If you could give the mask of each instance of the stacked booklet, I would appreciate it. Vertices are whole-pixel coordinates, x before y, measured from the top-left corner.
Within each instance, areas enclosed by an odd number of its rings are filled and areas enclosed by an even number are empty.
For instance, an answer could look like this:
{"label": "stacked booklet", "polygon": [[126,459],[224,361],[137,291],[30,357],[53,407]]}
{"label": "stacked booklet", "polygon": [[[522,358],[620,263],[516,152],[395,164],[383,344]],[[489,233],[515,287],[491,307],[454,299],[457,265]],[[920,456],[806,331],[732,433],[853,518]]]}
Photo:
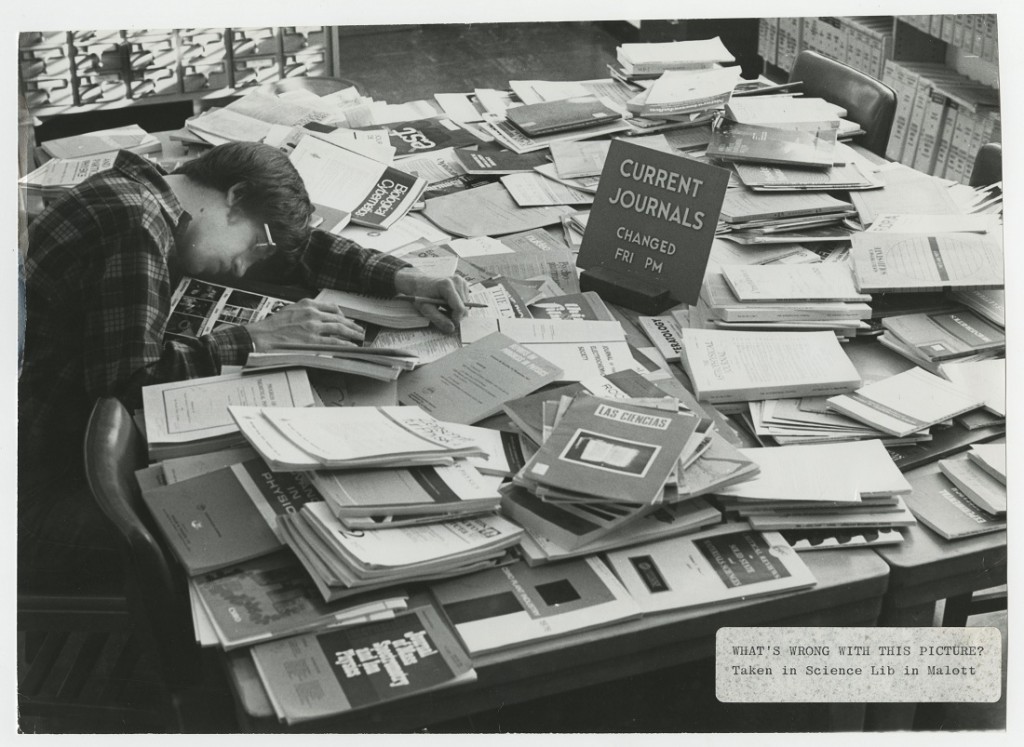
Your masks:
{"label": "stacked booklet", "polygon": [[873,439],[846,443],[768,447],[743,450],[744,454],[759,466],[760,472],[751,480],[718,490],[720,507],[747,520],[753,528],[761,530],[859,528],[892,528],[916,523],[901,497],[912,489],[879,440]]}
{"label": "stacked booklet", "polygon": [[982,398],[946,380],[917,367],[905,371],[869,384],[846,394],[830,397],[827,402],[830,409],[846,415],[890,435],[901,437],[920,432],[982,406]]}
{"label": "stacked booklet", "polygon": [[[561,396],[554,390],[542,406],[552,425],[542,428],[540,448],[514,477],[512,485],[503,486],[503,511],[525,527],[530,535],[523,548],[529,562],[540,563],[686,532],[719,520],[718,514],[706,504],[688,502],[721,486],[750,477],[755,467],[712,428],[710,418],[680,405],[673,397],[645,398],[596,396],[582,389],[571,396]],[[656,512],[660,520],[643,521]]]}
{"label": "stacked booklet", "polygon": [[695,534],[637,546],[608,553],[607,562],[645,614],[662,612],[812,587],[816,582],[812,572],[782,536],[776,532],[755,531],[741,524],[727,524]]}
{"label": "stacked booklet", "polygon": [[350,596],[362,590],[382,589],[411,582],[461,575],[511,561],[509,551],[523,534],[520,527],[498,515],[486,513],[462,519],[353,532],[340,522],[325,502],[313,502],[305,505],[297,512],[280,517],[278,523],[286,541],[310,574],[325,600],[332,601]]}
{"label": "stacked booklet", "polygon": [[840,338],[847,338],[868,330],[870,326],[865,320],[871,318],[870,295],[859,293],[854,286],[850,268],[842,263],[813,263],[796,265],[721,265],[718,272],[710,272],[706,275],[695,311],[690,317],[689,326],[694,326],[695,320],[710,328],[764,330],[831,330]]}
{"label": "stacked booklet", "polygon": [[1007,498],[1005,454],[1005,444],[991,445],[974,445],[967,454],[939,461],[938,465],[943,475],[974,504],[990,515],[997,517],[1005,516],[1007,508],[1006,502]]}
{"label": "stacked booklet", "polygon": [[836,164],[837,128],[833,122],[822,122],[814,129],[799,129],[740,123],[724,118],[715,123],[706,153],[709,158],[729,163],[736,162],[827,169]]}
{"label": "stacked booklet", "polygon": [[816,396],[755,401],[747,402],[747,411],[738,414],[754,435],[765,444],[787,445],[819,443],[872,439],[880,439],[885,446],[901,446],[931,441],[933,436],[928,432],[914,433],[899,437],[884,432],[867,424],[830,409],[826,397]]}
{"label": "stacked booklet", "polygon": [[[942,471],[938,463],[932,463],[906,473],[914,491],[905,498],[907,505],[921,523],[947,540],[953,540],[1006,530],[1006,515],[991,512],[977,503]],[[1005,444],[986,445],[995,448],[1005,449]]]}
{"label": "stacked booklet", "polygon": [[933,373],[939,373],[940,365],[947,362],[979,361],[998,357],[1004,353],[1006,344],[1005,332],[1001,326],[990,322],[982,316],[967,308],[955,307],[949,310],[889,316],[880,321],[884,330],[879,342]]}
{"label": "stacked booklet", "polygon": [[454,458],[486,455],[485,451],[470,439],[415,406],[373,406],[297,408],[293,407],[244,407],[231,405],[227,409],[238,429],[271,468],[277,471],[301,471],[329,468],[396,467],[451,463]]}
{"label": "stacked booklet", "polygon": [[816,241],[827,233],[822,229],[829,228],[839,241],[848,238],[849,230],[840,230],[837,225],[854,213],[853,205],[824,192],[782,193],[757,192],[744,186],[727,190],[721,212],[718,234],[731,241],[744,244],[770,243],[774,239],[781,241],[800,241],[811,231],[817,231],[812,235]]}
{"label": "stacked booklet", "polygon": [[705,119],[722,108],[729,100],[740,79],[740,67],[726,67],[700,70],[669,70],[660,75],[651,86],[635,96],[626,103],[627,109],[635,115],[648,118],[687,117],[692,118],[704,115]]}
{"label": "stacked booklet", "polygon": [[1001,241],[994,236],[962,233],[933,235],[897,234],[864,231],[853,234],[850,256],[857,288],[866,293],[902,291],[907,292],[1002,288],[1004,284],[1003,250]]}
{"label": "stacked booklet", "polygon": [[432,604],[426,603],[412,607],[388,620],[366,622],[355,626],[304,634],[284,640],[257,644],[251,648],[252,659],[276,715],[283,722],[291,724],[343,713],[433,690],[475,681],[476,675],[470,659]]}
{"label": "stacked booklet", "polygon": [[667,42],[627,43],[620,45],[616,51],[617,60],[624,76],[634,79],[657,77],[670,70],[695,70],[710,69],[716,66],[736,63],[735,58],[718,37],[708,39]]}
{"label": "stacked booklet", "polygon": [[837,394],[851,391],[860,385],[860,376],[834,334],[827,331],[781,331],[772,333],[711,329],[681,329],[682,363],[699,400],[714,403],[745,402],[757,400]]}
{"label": "stacked booklet", "polygon": [[363,346],[344,348],[325,346],[319,347],[308,345],[281,345],[262,353],[250,353],[244,366],[244,370],[262,370],[301,367],[333,371],[385,381],[395,381],[403,371],[413,370],[419,361],[419,357],[406,350]]}
{"label": "stacked booklet", "polygon": [[501,568],[482,571],[455,579],[431,584],[431,590],[438,605],[471,655],[508,648],[602,626],[640,616],[640,609],[617,578],[598,557],[588,557],[540,567],[533,567],[521,561]]}
{"label": "stacked booklet", "polygon": [[281,406],[305,409],[316,402],[306,371],[300,370],[260,372],[249,375],[234,373],[145,386],[142,391],[144,424],[150,459],[155,460],[197,454],[244,444],[245,440],[228,411],[228,406]]}
{"label": "stacked booklet", "polygon": [[325,603],[304,568],[290,552],[285,551],[228,567],[190,579],[194,615],[200,615],[213,631],[216,644],[227,650],[316,630],[345,626],[394,617],[395,613],[406,609],[408,596],[402,589],[390,589],[334,603]]}

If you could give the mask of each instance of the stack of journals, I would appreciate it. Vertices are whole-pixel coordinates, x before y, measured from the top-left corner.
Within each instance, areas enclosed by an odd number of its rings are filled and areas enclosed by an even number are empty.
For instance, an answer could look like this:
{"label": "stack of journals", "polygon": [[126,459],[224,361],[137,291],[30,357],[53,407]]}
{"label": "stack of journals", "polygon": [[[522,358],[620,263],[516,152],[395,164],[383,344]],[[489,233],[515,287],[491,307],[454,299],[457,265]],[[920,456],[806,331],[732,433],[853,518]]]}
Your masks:
{"label": "stack of journals", "polygon": [[27,195],[44,198],[55,198],[94,174],[111,168],[116,157],[116,152],[73,158],[53,158],[19,179],[17,184],[25,190]]}
{"label": "stack of journals", "polygon": [[[920,522],[946,539],[952,540],[1006,530],[1006,514],[998,515],[983,508],[944,474],[937,463],[932,463],[906,473],[914,491],[905,499],[908,506]],[[983,445],[984,447],[1005,450],[1005,444]],[[975,453],[976,445],[969,454]]]}
{"label": "stack of journals", "polygon": [[369,467],[397,467],[451,464],[454,458],[486,455],[485,451],[471,440],[415,406],[356,407],[247,407],[231,405],[226,408],[242,434],[274,471],[305,471],[321,469],[353,469]]}
{"label": "stack of journals", "polygon": [[712,135],[705,154],[710,158],[729,163],[767,164],[806,168],[828,169],[837,163],[837,138],[838,130],[835,122],[821,122],[816,129],[788,128],[739,123],[723,117],[712,126]]}
{"label": "stack of journals", "polygon": [[1005,455],[1005,444],[999,444],[987,452],[984,445],[974,445],[966,455],[938,461],[938,465],[943,475],[951,482],[975,505],[993,517],[1004,517],[1007,509],[1006,502],[1007,497]]}
{"label": "stack of journals", "polygon": [[326,470],[311,473],[310,480],[337,519],[351,529],[422,523],[497,511],[500,501],[498,489],[503,477],[481,474],[469,459],[460,459],[449,465],[414,467],[394,469]]}
{"label": "stack of journals", "polygon": [[[782,240],[799,241],[807,230],[837,225],[854,212],[853,205],[822,192],[788,193],[774,193],[756,192],[748,188],[742,187],[727,190],[720,215],[720,224],[717,233],[731,241],[746,244],[764,243],[763,238],[777,235]],[[846,239],[850,233],[846,230],[836,234]],[[799,238],[787,239],[787,235],[795,233]]]}
{"label": "stack of journals", "polygon": [[909,292],[1002,288],[1004,284],[1003,253],[1002,243],[996,235],[956,233],[932,235],[898,234],[865,231],[853,233],[850,257],[858,290],[866,293]]}
{"label": "stack of journals", "polygon": [[714,403],[747,402],[757,400],[829,395],[853,391],[861,382],[861,378],[833,332],[824,331],[798,332],[785,331],[772,333],[711,329],[681,329],[681,362],[699,400]]}
{"label": "stack of journals", "polygon": [[[542,134],[528,134],[507,119],[494,119],[479,123],[480,129],[489,136],[506,148],[518,154],[526,154],[546,149],[553,144],[563,142],[570,142],[611,135],[629,130],[630,126],[623,118],[620,110],[615,108],[615,117],[607,118],[600,123],[577,127],[555,129]],[[601,111],[610,107],[605,103],[600,102]]]}
{"label": "stack of journals", "polygon": [[244,444],[245,440],[227,409],[229,405],[308,407],[314,404],[315,398],[305,371],[300,370],[262,372],[249,375],[228,374],[146,386],[142,392],[145,435],[148,442],[150,459],[157,460],[197,454]]}
{"label": "stack of journals", "polygon": [[845,109],[820,98],[786,95],[761,95],[754,97],[733,98],[724,108],[724,116],[729,120],[739,124],[815,132],[824,128],[837,130],[838,138],[848,138],[863,132],[856,123],[843,119],[847,113]]}
{"label": "stack of journals", "polygon": [[[538,451],[503,489],[503,511],[524,526],[530,535],[524,551],[530,562],[540,563],[686,532],[719,520],[718,514],[703,503],[689,501],[718,487],[750,476],[753,465],[711,427],[711,421],[700,413],[680,408],[678,400],[662,397],[597,397],[582,388],[573,396],[565,397],[553,391],[541,407],[553,422]],[[665,507],[662,521],[643,522],[643,518]],[[530,409],[516,406],[518,413]]]}
{"label": "stack of journals", "polygon": [[917,433],[898,438],[839,413],[829,410],[826,397],[802,397],[748,402],[748,412],[742,414],[755,435],[762,440],[768,439],[778,445],[806,444],[871,439],[880,439],[885,446],[899,446],[931,440],[930,433]]}
{"label": "stack of journals", "polygon": [[431,603],[419,603],[391,619],[368,622],[349,627],[304,634],[284,640],[261,643],[252,647],[251,654],[257,672],[276,715],[281,721],[291,724],[339,714],[446,687],[475,681],[476,675],[469,658]]}
{"label": "stack of journals", "polygon": [[947,311],[890,316],[882,319],[881,324],[885,331],[879,338],[879,342],[933,373],[938,373],[942,364],[948,362],[978,361],[997,357],[1004,353],[1006,340],[1004,330],[966,308],[955,308]]}
{"label": "stack of journals", "polygon": [[277,551],[284,545],[277,523],[278,517],[309,502],[323,500],[304,475],[272,472],[261,459],[247,450],[231,450],[178,460],[173,470],[167,462],[138,472],[143,499],[173,553],[190,576],[207,573]]}
{"label": "stack of journals", "polygon": [[740,67],[721,68],[700,70],[671,70],[660,75],[651,86],[626,102],[627,109],[635,115],[647,118],[672,118],[685,117],[691,121],[696,117],[706,118],[723,107],[729,100],[740,78]]}
{"label": "stack of journals", "polygon": [[288,551],[278,553],[235,565],[190,579],[193,614],[201,619],[197,629],[210,629],[214,634],[210,642],[226,650],[325,628],[346,626],[393,617],[396,612],[406,609],[408,596],[402,589],[390,589],[385,592],[374,592],[342,602],[325,603],[303,567]]}
{"label": "stack of journals", "polygon": [[[520,541],[519,551],[527,563],[533,566],[587,556],[602,552],[695,532],[721,522],[723,513],[705,498],[699,497],[667,504],[595,539],[578,545],[574,535],[588,532],[585,524],[572,514],[544,503],[524,489],[513,487],[506,489],[504,505],[506,512],[518,517],[518,522],[524,525],[525,532]],[[723,450],[721,437],[716,437],[716,441],[698,461],[704,466],[726,466],[727,462],[720,460]],[[557,541],[550,537],[570,534],[569,541]],[[564,544],[575,548],[570,550]]]}
{"label": "stack of journals", "polygon": [[645,614],[662,612],[812,587],[816,581],[811,571],[779,533],[754,531],[742,524],[726,524],[695,534],[641,545],[608,553],[607,562]]}
{"label": "stack of journals", "polygon": [[811,168],[777,164],[736,162],[732,164],[738,178],[744,185],[756,191],[826,191],[845,190],[850,191],[878,189],[881,185],[870,167],[865,165],[848,147],[840,143],[837,147],[836,161],[842,164],[821,168]]}
{"label": "stack of journals", "polygon": [[827,401],[828,407],[887,434],[898,437],[927,431],[931,427],[982,406],[982,398],[918,367],[914,368],[863,386],[850,393],[831,397]]}
{"label": "stack of journals", "polygon": [[722,508],[747,520],[753,528],[764,530],[823,528],[872,528],[906,526],[916,523],[901,497],[912,489],[879,440],[872,440],[844,443],[770,447],[741,450],[761,468],[759,474],[751,480],[718,490],[718,500]]}
{"label": "stack of journals", "polygon": [[794,265],[722,265],[719,272],[707,273],[696,308],[696,315],[691,314],[689,324],[703,321],[705,328],[773,330],[832,330],[839,338],[847,338],[870,328],[865,321],[871,314],[871,295],[857,292],[849,267],[844,263],[832,262]]}
{"label": "stack of journals", "polygon": [[981,400],[983,409],[970,412],[956,417],[957,422],[969,429],[993,424],[1002,423],[1005,427],[1006,409],[1006,359],[999,359],[955,361],[939,364],[939,374],[963,390]]}
{"label": "stack of journals", "polygon": [[695,70],[710,69],[716,66],[734,64],[736,60],[717,36],[710,39],[681,41],[658,43],[628,43],[620,45],[617,49],[616,54],[623,76],[633,79],[654,78],[670,70]]}
{"label": "stack of journals", "polygon": [[310,574],[325,600],[332,601],[350,596],[362,590],[380,589],[411,582],[460,575],[501,564],[511,559],[509,551],[518,541],[524,530],[496,514],[483,514],[465,519],[351,532],[335,516],[325,502],[306,503],[298,512],[279,516],[278,525],[286,541]]}
{"label": "stack of journals", "polygon": [[622,119],[622,113],[610,100],[592,96],[582,96],[510,107],[506,112],[506,119],[526,135],[530,137],[538,137],[562,132],[583,130]]}
{"label": "stack of journals", "polygon": [[410,211],[420,199],[427,185],[427,180],[311,133],[302,135],[288,157],[302,178],[318,213],[332,218],[329,224],[322,227],[336,234],[350,221],[356,224],[378,229],[387,229]]}
{"label": "stack of journals", "polygon": [[76,159],[103,154],[115,154],[120,150],[127,150],[139,154],[153,153],[161,150],[161,142],[156,136],[149,133],[136,124],[90,132],[40,142],[40,148],[49,156],[56,159]]}
{"label": "stack of journals", "polygon": [[558,405],[563,411],[547,439],[513,480],[548,502],[563,504],[577,503],[606,505],[613,513],[615,505],[625,505],[627,510],[657,506],[663,502],[666,483],[682,461],[687,462],[704,442],[704,435],[698,429],[701,419],[692,413],[679,413],[677,403],[668,402],[659,407],[655,402],[607,399],[581,393]]}
{"label": "stack of journals", "polygon": [[401,371],[413,370],[420,359],[408,351],[399,349],[368,347],[339,348],[328,346],[318,347],[306,345],[293,345],[281,344],[265,353],[249,353],[244,368],[248,370],[261,370],[299,367],[320,369],[367,377],[383,381],[396,381]]}
{"label": "stack of journals", "polygon": [[1005,290],[1001,289],[953,289],[949,294],[958,302],[969,308],[989,321],[1005,328]]}
{"label": "stack of journals", "polygon": [[508,648],[527,643],[591,629],[639,616],[641,610],[617,578],[598,557],[589,557],[541,567],[533,567],[521,561],[502,568],[482,571],[450,581],[436,582],[430,586],[433,597],[471,655]]}

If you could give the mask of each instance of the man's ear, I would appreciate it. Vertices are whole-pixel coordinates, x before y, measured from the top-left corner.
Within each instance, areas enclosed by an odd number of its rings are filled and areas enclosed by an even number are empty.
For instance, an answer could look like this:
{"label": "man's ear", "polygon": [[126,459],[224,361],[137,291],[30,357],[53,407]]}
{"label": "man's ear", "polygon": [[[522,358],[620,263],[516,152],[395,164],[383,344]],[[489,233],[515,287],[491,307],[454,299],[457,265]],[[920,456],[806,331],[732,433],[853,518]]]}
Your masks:
{"label": "man's ear", "polygon": [[227,190],[226,197],[226,203],[231,214],[240,213],[240,204],[246,190],[246,183],[235,183]]}

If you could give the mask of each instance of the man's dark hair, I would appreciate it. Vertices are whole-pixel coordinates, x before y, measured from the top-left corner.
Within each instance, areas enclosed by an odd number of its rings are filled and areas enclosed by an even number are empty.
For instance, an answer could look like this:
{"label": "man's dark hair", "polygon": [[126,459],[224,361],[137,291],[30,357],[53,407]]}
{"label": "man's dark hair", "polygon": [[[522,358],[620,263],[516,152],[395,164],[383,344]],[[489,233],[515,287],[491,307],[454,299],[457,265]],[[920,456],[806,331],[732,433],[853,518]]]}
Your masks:
{"label": "man's dark hair", "polygon": [[198,157],[183,164],[174,173],[184,175],[205,186],[225,192],[235,184],[241,184],[239,207],[257,220],[268,224],[274,241],[282,252],[290,255],[305,244],[311,231],[309,224],[313,207],[301,177],[284,152],[269,145],[251,142],[235,142],[216,146]]}

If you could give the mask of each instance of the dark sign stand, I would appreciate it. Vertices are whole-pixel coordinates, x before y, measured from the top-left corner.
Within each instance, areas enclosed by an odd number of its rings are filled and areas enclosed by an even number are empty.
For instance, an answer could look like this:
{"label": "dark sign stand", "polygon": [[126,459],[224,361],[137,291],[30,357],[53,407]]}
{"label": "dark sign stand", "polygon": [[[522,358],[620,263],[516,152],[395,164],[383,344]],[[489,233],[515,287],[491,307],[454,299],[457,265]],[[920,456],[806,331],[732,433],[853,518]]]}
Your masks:
{"label": "dark sign stand", "polygon": [[631,309],[646,315],[657,314],[677,304],[667,289],[661,285],[621,273],[605,266],[598,266],[580,273],[579,282],[582,291],[594,291],[606,302]]}

